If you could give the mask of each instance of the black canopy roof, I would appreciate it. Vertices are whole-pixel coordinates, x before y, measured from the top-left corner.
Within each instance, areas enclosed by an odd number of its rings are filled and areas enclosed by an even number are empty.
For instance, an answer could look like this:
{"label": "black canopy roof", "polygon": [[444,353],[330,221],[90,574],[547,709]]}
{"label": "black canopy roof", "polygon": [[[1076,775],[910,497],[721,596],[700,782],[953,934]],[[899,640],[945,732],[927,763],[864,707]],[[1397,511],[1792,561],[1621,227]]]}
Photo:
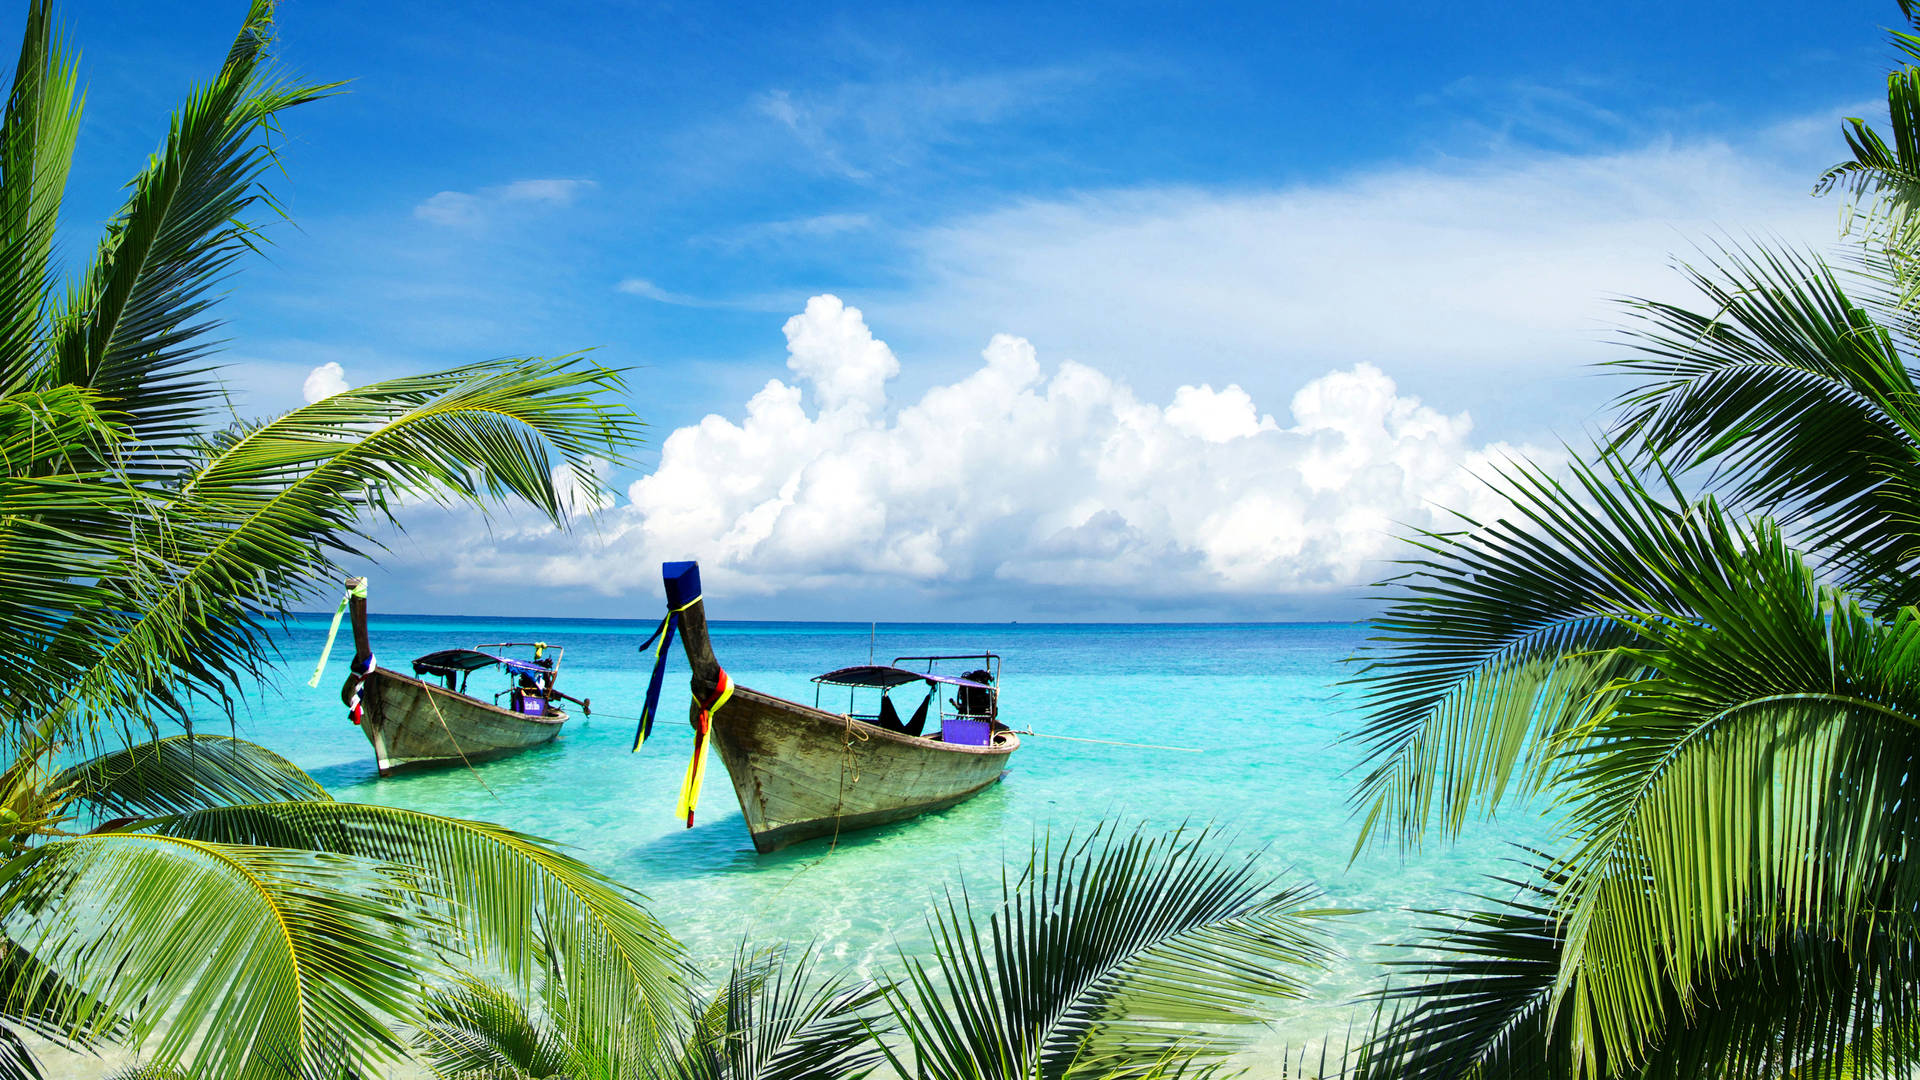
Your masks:
{"label": "black canopy roof", "polygon": [[415,659],[413,665],[416,674],[430,672],[441,674],[457,672],[464,673],[495,665],[503,665],[511,672],[519,674],[543,674],[550,669],[546,664],[503,657],[473,649],[456,648],[437,651]]}
{"label": "black canopy roof", "polygon": [[811,681],[832,685],[879,688],[891,688],[913,682],[921,682],[977,688],[991,692],[995,689],[990,685],[959,678],[909,670],[893,666],[865,665],[839,669],[816,677]]}

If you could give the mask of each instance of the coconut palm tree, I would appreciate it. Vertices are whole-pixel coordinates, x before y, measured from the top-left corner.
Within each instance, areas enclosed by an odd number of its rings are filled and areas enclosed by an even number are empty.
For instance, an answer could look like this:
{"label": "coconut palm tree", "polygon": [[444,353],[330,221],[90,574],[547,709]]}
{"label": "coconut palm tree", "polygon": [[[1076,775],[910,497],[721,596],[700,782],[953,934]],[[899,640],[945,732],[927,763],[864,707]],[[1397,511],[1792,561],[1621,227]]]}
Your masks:
{"label": "coconut palm tree", "polygon": [[[1909,360],[1920,352],[1911,305],[1914,264],[1898,232],[1869,234],[1848,279],[1817,256],[1761,247],[1723,251],[1690,275],[1704,306],[1635,302],[1634,354],[1616,365],[1636,378],[1611,437],[1562,479],[1520,463],[1493,478],[1513,507],[1503,518],[1420,535],[1363,657],[1363,839],[1447,836],[1516,795],[1539,795],[1554,805],[1562,842],[1484,912],[1440,930],[1414,984],[1392,992],[1405,1010],[1380,1034],[1366,1076],[1704,1076],[1903,1075],[1913,1067],[1920,993],[1920,884],[1909,855],[1920,834],[1920,667],[1920,501],[1920,401]],[[1857,157],[1822,181],[1892,200],[1872,214],[1899,213],[1920,69],[1905,68],[1891,79],[1898,154],[1856,122],[1849,136]]]}
{"label": "coconut palm tree", "polygon": [[290,763],[260,746],[191,729],[195,709],[224,706],[272,668],[271,625],[369,552],[372,532],[404,497],[484,505],[511,498],[563,523],[565,474],[592,485],[594,457],[617,459],[639,434],[615,373],[576,357],[495,360],[355,389],[257,424],[225,417],[213,341],[215,288],[262,241],[256,216],[275,207],[261,183],[282,114],[331,90],[288,78],[271,64],[272,3],[255,0],[218,74],[191,91],[82,272],[67,281],[55,274],[54,234],[81,112],[76,70],[45,0],[34,0],[0,127],[0,641],[0,711],[11,754],[0,785],[0,1076],[35,1075],[23,1031],[83,1046],[109,1041],[134,1047],[156,1071],[228,1076],[342,1073],[402,1056],[406,1025],[419,1021],[427,983],[476,963],[526,993],[545,977],[565,978],[582,1023],[612,1026],[680,1000],[685,970],[677,947],[627,889],[534,839],[496,826],[389,808],[338,803]]}

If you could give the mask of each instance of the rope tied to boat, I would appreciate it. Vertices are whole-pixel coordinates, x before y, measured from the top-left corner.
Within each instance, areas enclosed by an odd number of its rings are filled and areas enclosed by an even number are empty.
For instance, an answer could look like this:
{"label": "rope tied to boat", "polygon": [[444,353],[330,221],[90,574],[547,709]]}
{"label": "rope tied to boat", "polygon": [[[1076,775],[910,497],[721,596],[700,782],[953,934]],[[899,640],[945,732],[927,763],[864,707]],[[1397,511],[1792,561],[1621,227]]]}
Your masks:
{"label": "rope tied to boat", "polygon": [[667,614],[650,637],[638,647],[638,651],[645,652],[649,646],[653,646],[653,666],[642,711],[638,719],[635,738],[632,745],[632,752],[638,752],[650,734],[657,711],[669,647],[679,626],[681,614],[701,602],[703,596],[697,595],[677,607],[670,607]]}
{"label": "rope tied to boat", "polygon": [[347,588],[333,616],[323,648],[314,672],[308,683],[311,688],[318,688],[321,679],[342,620],[348,609],[351,600],[357,597],[365,600],[367,593],[365,581],[361,580],[358,585],[352,585]]}
{"label": "rope tied to boat", "polygon": [[693,723],[695,735],[694,747],[678,802],[677,813],[683,815],[688,829],[692,827],[709,754],[712,717],[733,696],[733,682],[724,669],[720,669],[713,697],[708,700],[697,701],[698,711]]}

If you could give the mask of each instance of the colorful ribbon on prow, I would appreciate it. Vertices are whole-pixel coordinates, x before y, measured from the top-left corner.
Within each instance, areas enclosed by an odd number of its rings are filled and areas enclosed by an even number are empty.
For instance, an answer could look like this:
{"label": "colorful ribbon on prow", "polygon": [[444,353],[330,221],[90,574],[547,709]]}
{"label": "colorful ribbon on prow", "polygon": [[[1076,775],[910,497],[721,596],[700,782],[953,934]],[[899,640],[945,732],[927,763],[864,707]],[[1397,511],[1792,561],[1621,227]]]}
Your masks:
{"label": "colorful ribbon on prow", "polygon": [[639,648],[643,653],[651,644],[653,648],[653,667],[632,747],[632,752],[638,752],[650,734],[657,711],[669,648],[679,627],[681,614],[699,602],[702,598],[697,594],[677,606],[670,606],[668,613],[654,632]]}
{"label": "colorful ribbon on prow", "polygon": [[733,691],[732,679],[721,669],[713,698],[699,703],[699,711],[694,723],[695,743],[677,806],[677,813],[683,816],[687,827],[692,827],[705,771],[709,745],[712,717],[729,699]]}

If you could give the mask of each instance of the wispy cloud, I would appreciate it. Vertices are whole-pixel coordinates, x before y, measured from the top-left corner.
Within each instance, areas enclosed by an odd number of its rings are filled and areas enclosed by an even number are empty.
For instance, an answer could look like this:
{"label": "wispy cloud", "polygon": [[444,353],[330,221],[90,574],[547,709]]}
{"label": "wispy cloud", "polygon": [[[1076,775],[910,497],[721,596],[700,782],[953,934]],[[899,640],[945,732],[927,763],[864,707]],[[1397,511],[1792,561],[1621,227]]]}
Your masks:
{"label": "wispy cloud", "polygon": [[[1179,379],[1233,379],[1260,396],[1298,385],[1334,364],[1372,362],[1418,393],[1473,403],[1478,415],[1538,432],[1538,404],[1591,416],[1609,393],[1585,378],[1591,362],[1614,354],[1608,330],[1622,323],[1619,296],[1685,299],[1687,284],[1670,266],[1725,237],[1755,235],[1798,244],[1824,244],[1836,237],[1836,204],[1807,197],[1809,179],[1826,160],[1807,148],[1797,125],[1786,125],[1748,143],[1660,138],[1630,150],[1585,154],[1502,153],[1475,162],[1392,168],[1281,189],[1142,187],[1018,201],[987,213],[958,218],[917,233],[918,280],[911,289],[864,297],[875,316],[920,340],[951,342],[1006,328],[1074,356],[1092,356],[1142,390],[1166,394]],[[1498,384],[1463,386],[1461,376],[1501,378]],[[1502,415],[1518,394],[1533,395],[1519,411]]]}
{"label": "wispy cloud", "polygon": [[764,312],[775,312],[787,310],[804,298],[804,293],[774,292],[745,296],[709,298],[665,289],[649,279],[638,277],[627,277],[614,286],[615,291],[658,303],[681,307],[711,309]]}
{"label": "wispy cloud", "polygon": [[687,294],[669,291],[644,278],[630,277],[620,281],[615,287],[616,291],[669,305],[692,307],[704,307],[717,306],[710,302]]}
{"label": "wispy cloud", "polygon": [[870,214],[855,212],[835,212],[787,219],[744,224],[695,240],[697,244],[731,250],[766,245],[775,245],[801,241],[816,241],[874,229],[878,223]]}
{"label": "wispy cloud", "polygon": [[874,81],[850,81],[822,90],[771,89],[752,100],[753,111],[776,124],[800,149],[815,170],[861,182],[922,160],[931,146],[951,142],[973,129],[1055,105],[1098,79],[1103,69],[1097,65],[1064,65],[958,76]]}
{"label": "wispy cloud", "polygon": [[475,192],[441,191],[421,202],[414,209],[414,217],[442,226],[469,227],[488,223],[502,211],[517,207],[566,206],[597,185],[591,180],[564,178],[519,179],[506,184],[482,188]]}

